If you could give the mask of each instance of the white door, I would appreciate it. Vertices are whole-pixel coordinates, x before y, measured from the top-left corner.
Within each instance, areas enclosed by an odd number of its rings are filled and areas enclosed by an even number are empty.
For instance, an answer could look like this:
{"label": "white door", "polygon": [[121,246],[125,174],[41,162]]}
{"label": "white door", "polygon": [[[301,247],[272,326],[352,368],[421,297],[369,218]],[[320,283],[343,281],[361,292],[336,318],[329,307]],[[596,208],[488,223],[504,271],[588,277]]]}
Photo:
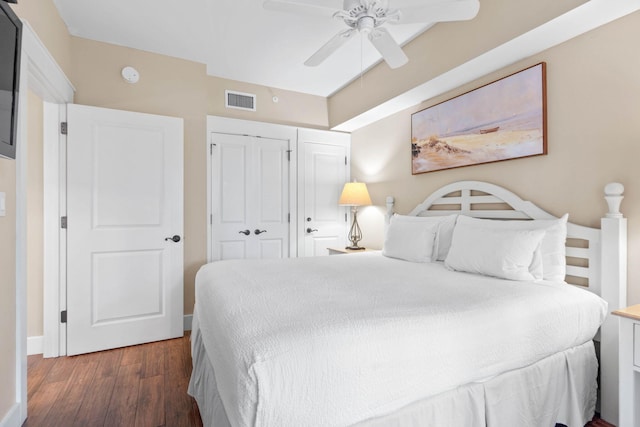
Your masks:
{"label": "white door", "polygon": [[212,260],[252,258],[278,258],[289,257],[289,142],[284,140],[242,135],[213,133],[211,153],[212,225]]}
{"label": "white door", "polygon": [[68,105],[67,166],[67,244],[68,250],[67,273],[67,354],[71,355],[183,336],[183,119],[76,105]]}
{"label": "white door", "polygon": [[337,204],[343,187],[349,178],[348,145],[332,145],[314,142],[304,142],[304,164],[303,181],[304,194],[299,195],[299,200],[303,200],[303,218],[300,224],[304,251],[300,256],[317,256],[328,255],[328,248],[338,248],[346,246],[348,217],[346,208]]}

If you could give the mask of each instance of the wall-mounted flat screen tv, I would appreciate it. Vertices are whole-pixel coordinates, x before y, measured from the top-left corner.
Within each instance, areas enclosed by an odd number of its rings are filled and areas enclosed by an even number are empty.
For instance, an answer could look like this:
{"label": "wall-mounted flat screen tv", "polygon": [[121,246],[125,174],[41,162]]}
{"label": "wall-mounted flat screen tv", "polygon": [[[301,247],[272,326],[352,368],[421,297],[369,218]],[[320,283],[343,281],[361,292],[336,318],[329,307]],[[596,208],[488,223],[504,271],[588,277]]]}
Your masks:
{"label": "wall-mounted flat screen tv", "polygon": [[7,3],[0,0],[0,156],[8,158],[15,159],[16,153],[17,124],[18,112],[18,94],[19,82],[22,23]]}

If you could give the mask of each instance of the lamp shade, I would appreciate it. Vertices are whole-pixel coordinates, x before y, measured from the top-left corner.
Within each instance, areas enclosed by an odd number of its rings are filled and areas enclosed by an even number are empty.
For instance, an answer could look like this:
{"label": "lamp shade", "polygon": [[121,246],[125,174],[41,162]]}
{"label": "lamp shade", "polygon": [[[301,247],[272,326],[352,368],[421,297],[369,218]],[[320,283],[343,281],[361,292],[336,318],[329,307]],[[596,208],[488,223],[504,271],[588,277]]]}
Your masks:
{"label": "lamp shade", "polygon": [[372,204],[367,188],[365,183],[355,182],[350,182],[345,184],[341,195],[339,201],[339,205],[348,206],[363,206]]}

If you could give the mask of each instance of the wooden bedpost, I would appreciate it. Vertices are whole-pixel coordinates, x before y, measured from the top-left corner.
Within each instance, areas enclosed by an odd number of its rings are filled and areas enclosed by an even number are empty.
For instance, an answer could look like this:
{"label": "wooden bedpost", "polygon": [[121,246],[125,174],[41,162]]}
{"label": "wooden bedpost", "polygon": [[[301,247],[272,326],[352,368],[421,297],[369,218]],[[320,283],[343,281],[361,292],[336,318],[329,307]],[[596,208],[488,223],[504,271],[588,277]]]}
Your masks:
{"label": "wooden bedpost", "polygon": [[601,249],[602,253],[601,270],[601,295],[608,303],[608,314],[601,328],[600,357],[600,379],[601,401],[600,409],[602,418],[612,424],[618,425],[619,419],[619,318],[610,314],[614,310],[626,307],[627,303],[627,221],[619,210],[621,202],[623,198],[624,186],[618,183],[610,183],[605,188],[605,199],[608,205],[609,211],[601,221]]}

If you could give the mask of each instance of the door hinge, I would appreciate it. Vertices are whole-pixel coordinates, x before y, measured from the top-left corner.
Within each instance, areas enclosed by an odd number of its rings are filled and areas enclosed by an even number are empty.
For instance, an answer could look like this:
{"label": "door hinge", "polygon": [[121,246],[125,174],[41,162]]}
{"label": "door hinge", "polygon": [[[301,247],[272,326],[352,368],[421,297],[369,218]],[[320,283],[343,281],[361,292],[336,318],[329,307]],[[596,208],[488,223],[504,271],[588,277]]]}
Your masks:
{"label": "door hinge", "polygon": [[347,156],[345,156],[344,160],[345,158],[345,165],[347,165]]}
{"label": "door hinge", "polygon": [[68,129],[68,123],[66,122],[61,122],[60,125],[60,133],[64,135],[67,135]]}
{"label": "door hinge", "polygon": [[214,224],[213,223],[213,216],[214,215],[210,214],[210,225]]}
{"label": "door hinge", "polygon": [[67,323],[67,310],[63,310],[65,311],[61,311],[60,316],[60,323]]}
{"label": "door hinge", "polygon": [[288,213],[287,218],[287,222],[290,223],[290,219],[291,215],[292,214]]}
{"label": "door hinge", "polygon": [[345,218],[345,222],[349,221],[348,220],[347,217],[347,213],[344,214]]}
{"label": "door hinge", "polygon": [[61,228],[63,229],[67,229],[67,216],[62,216],[60,219],[61,224]]}
{"label": "door hinge", "polygon": [[286,151],[287,153],[287,160],[290,161],[291,161],[291,154],[292,150],[288,150]]}
{"label": "door hinge", "polygon": [[213,153],[213,150],[216,145],[215,143],[211,143],[210,146],[210,155],[214,154]]}

